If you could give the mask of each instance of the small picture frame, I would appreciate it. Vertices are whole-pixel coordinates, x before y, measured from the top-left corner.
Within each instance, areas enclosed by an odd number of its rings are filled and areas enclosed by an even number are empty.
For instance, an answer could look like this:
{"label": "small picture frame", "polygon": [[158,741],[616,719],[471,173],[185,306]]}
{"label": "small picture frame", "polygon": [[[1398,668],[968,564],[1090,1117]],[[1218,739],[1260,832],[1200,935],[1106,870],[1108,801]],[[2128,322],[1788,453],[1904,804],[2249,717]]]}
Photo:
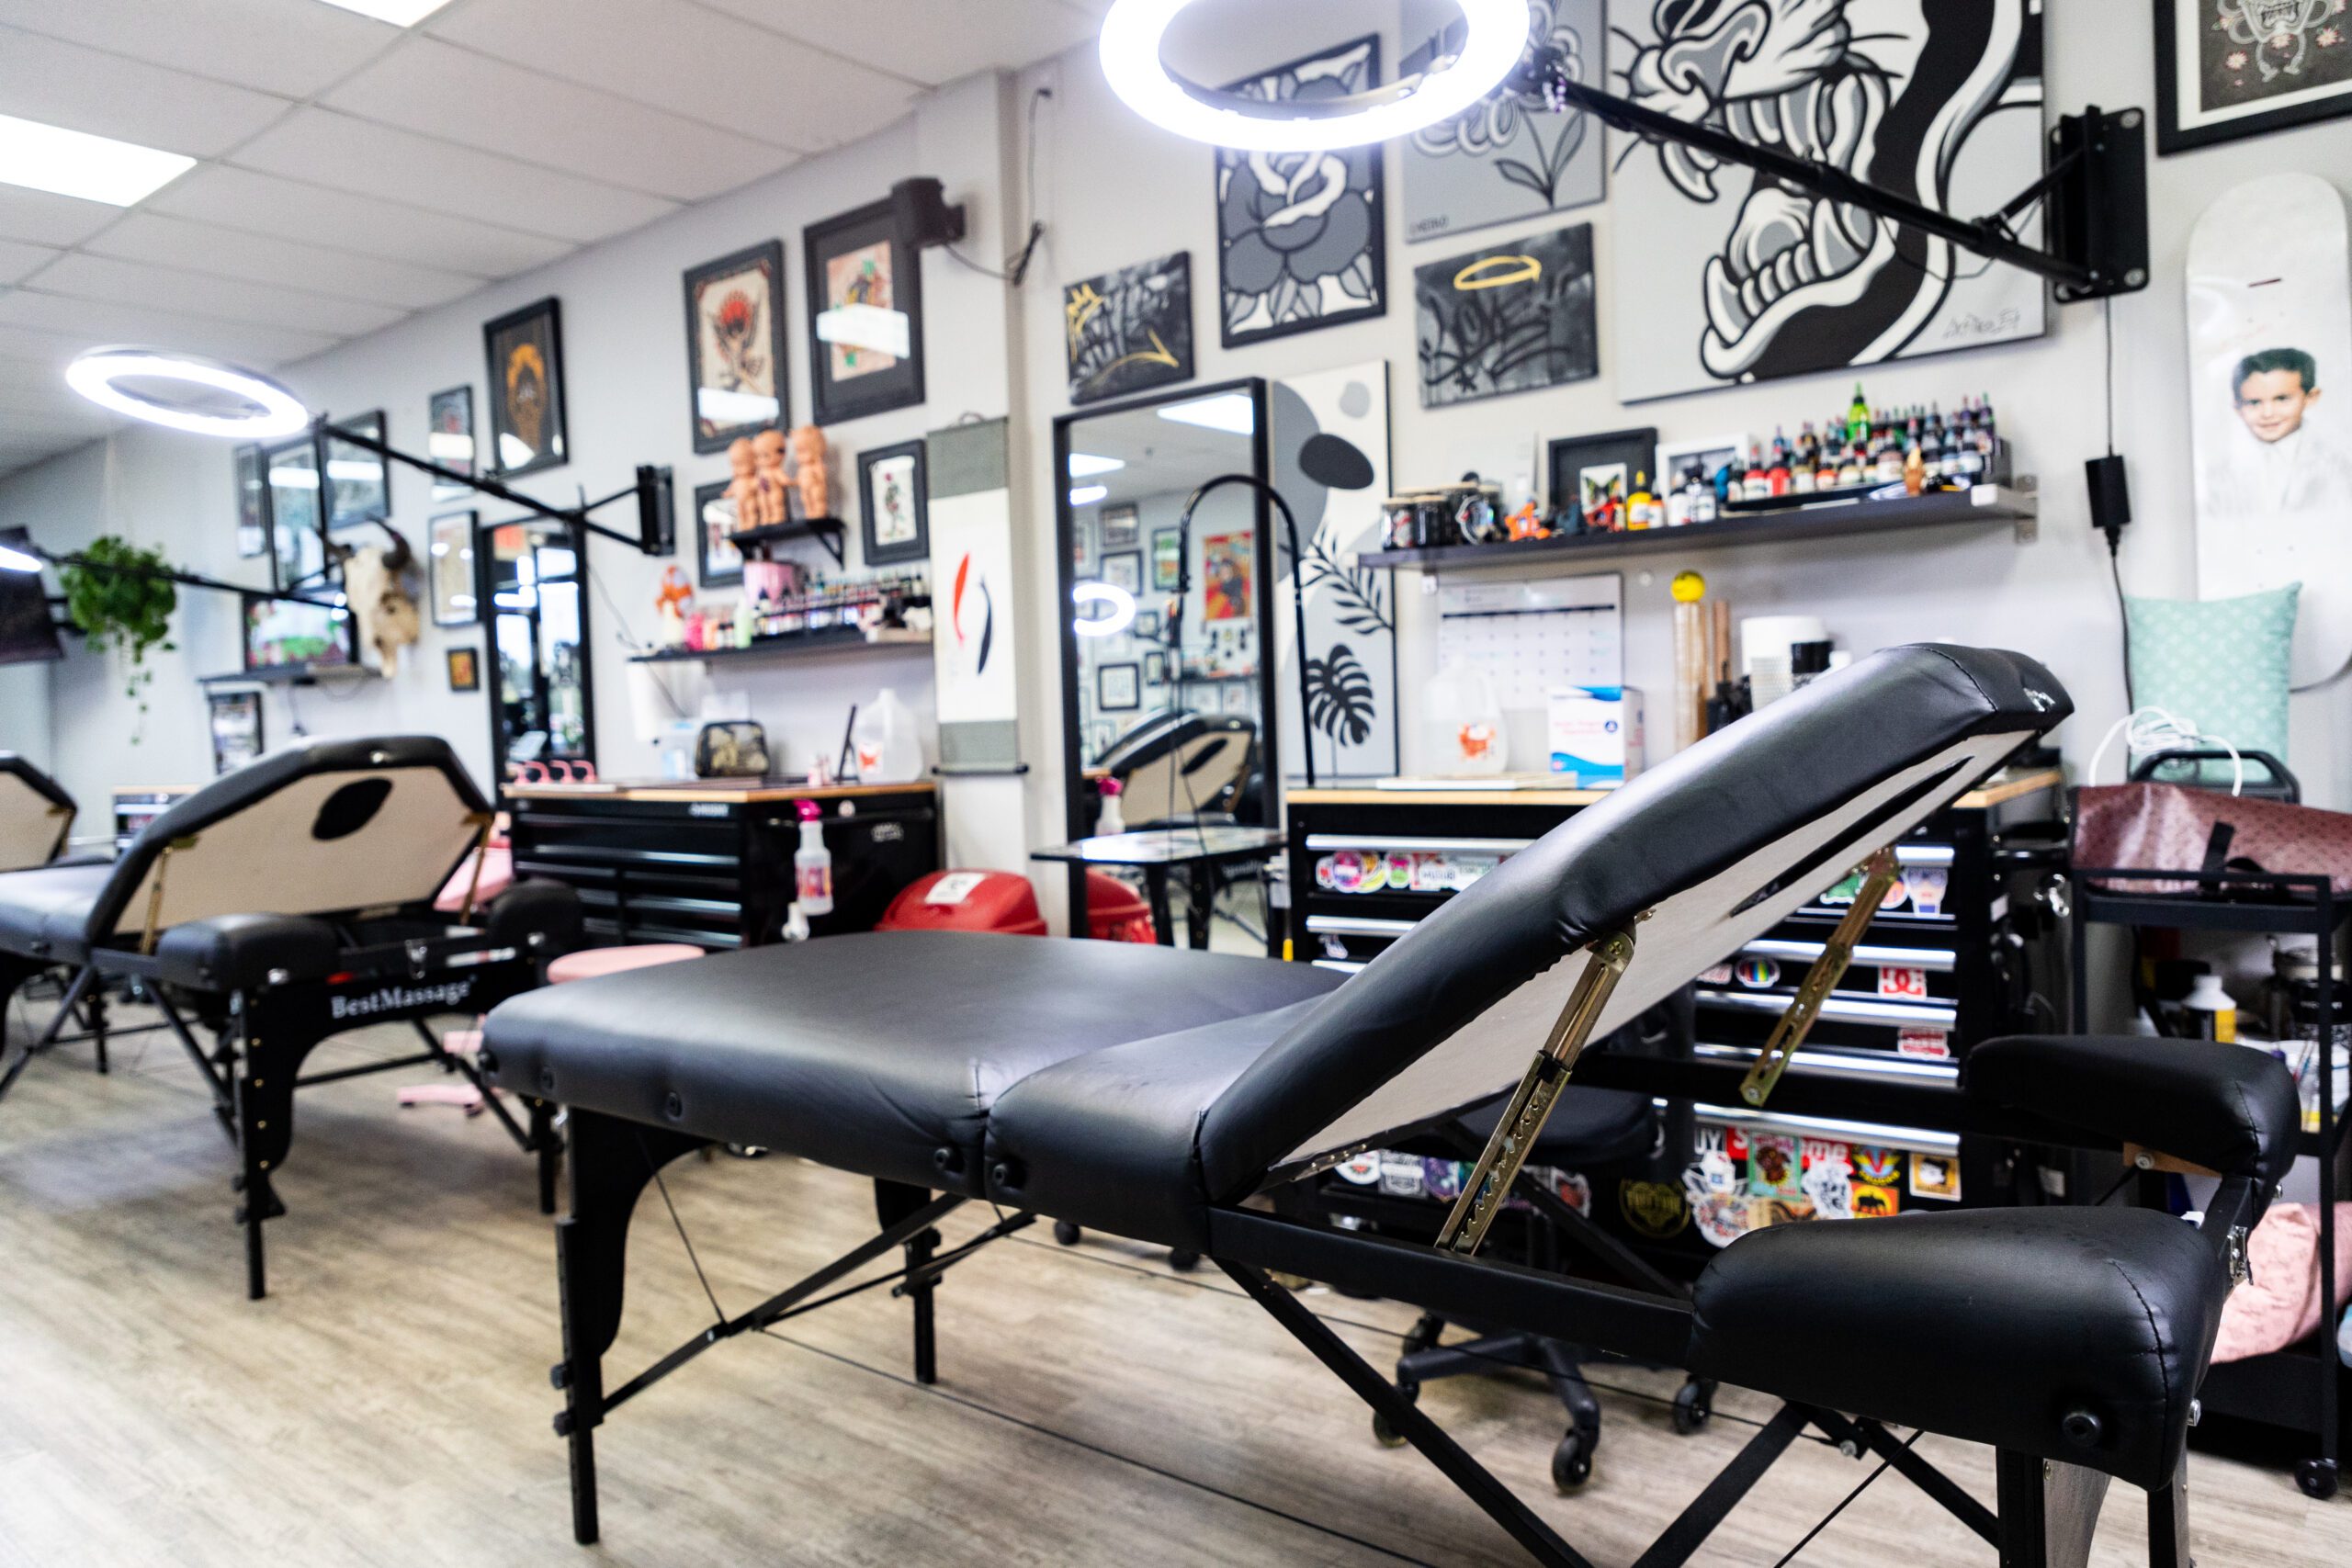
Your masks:
{"label": "small picture frame", "polygon": [[1150,536],[1150,551],[1152,570],[1152,586],[1155,592],[1175,592],[1181,581],[1182,535],[1178,528],[1155,529]]}
{"label": "small picture frame", "polygon": [[1139,506],[1132,502],[1102,506],[1098,515],[1102,544],[1105,550],[1131,547],[1137,544],[1139,536]]}
{"label": "small picture frame", "polygon": [[265,751],[262,691],[257,687],[247,686],[230,690],[207,692],[209,727],[216,775],[225,774],[258,759]]}
{"label": "small picture frame", "polygon": [[1656,428],[1646,427],[1555,440],[1549,442],[1547,472],[1554,513],[1573,509],[1587,527],[1608,529],[1623,527],[1625,504],[1638,479],[1647,476],[1658,455]]}
{"label": "small picture frame", "polygon": [[[1702,479],[1711,483],[1716,472],[1727,464],[1744,463],[1751,440],[1746,434],[1731,434],[1702,439],[1658,443],[1653,479],[1660,483],[1669,483],[1695,464],[1700,469]],[[1557,494],[1553,497],[1555,509],[1562,502]]]}
{"label": "small picture frame", "polygon": [[453,693],[471,693],[479,691],[481,685],[479,650],[470,646],[448,648],[445,652],[449,690]]}
{"label": "small picture frame", "polygon": [[[474,423],[473,388],[469,383],[435,392],[428,399],[427,456],[435,464],[469,478],[475,473],[478,457]],[[436,477],[432,481],[432,499],[437,502],[454,499],[471,493],[470,487]]]}
{"label": "small picture frame", "polygon": [[924,399],[923,326],[919,258],[900,236],[893,204],[886,199],[813,224],[803,231],[814,422],[820,425],[922,403]]}
{"label": "small picture frame", "polygon": [[1143,682],[1146,687],[1154,688],[1164,685],[1167,678],[1166,655],[1157,650],[1145,653],[1143,660]]}
{"label": "small picture frame", "polygon": [[2352,114],[2352,61],[2342,8],[2321,0],[2268,7],[2233,4],[2217,7],[2213,0],[2154,0],[2154,38],[2157,99],[2156,151],[2164,156]]}
{"label": "small picture frame", "polygon": [[695,450],[698,455],[724,451],[734,440],[770,428],[784,429],[786,416],[784,262],[781,240],[771,240],[689,269],[684,276],[689,362],[690,415]]}
{"label": "small picture frame", "polygon": [[1141,592],[1142,559],[1140,551],[1131,549],[1114,553],[1105,552],[1101,560],[1101,580],[1106,583],[1125,590],[1131,594]]}
{"label": "small picture frame", "polygon": [[698,586],[706,588],[737,585],[743,581],[743,557],[732,539],[736,523],[736,504],[726,497],[732,480],[719,480],[695,487],[693,501]]}
{"label": "small picture frame", "polygon": [[1135,662],[1103,664],[1097,668],[1097,706],[1105,711],[1133,711],[1140,705],[1140,671]]}
{"label": "small picture frame", "polygon": [[1098,760],[1108,753],[1116,741],[1118,732],[1110,720],[1098,718],[1091,722],[1089,728],[1089,741],[1088,750],[1091,757]]}
{"label": "small picture frame", "polygon": [[508,479],[561,465],[569,460],[561,354],[560,302],[550,296],[485,323],[483,333],[488,368],[491,419],[491,472]]}
{"label": "small picture frame", "polygon": [[857,459],[864,562],[868,566],[929,558],[926,481],[926,442],[918,439],[860,453]]}
{"label": "small picture frame", "polygon": [[1229,681],[1218,683],[1220,688],[1220,707],[1223,713],[1230,715],[1246,715],[1250,711],[1253,688],[1247,681]]}
{"label": "small picture frame", "polygon": [[1159,611],[1137,611],[1133,626],[1133,634],[1138,640],[1157,643],[1161,634],[1161,616]]}
{"label": "small picture frame", "polygon": [[433,623],[439,627],[474,624],[481,619],[475,593],[474,551],[479,513],[469,510],[435,515],[429,521],[429,581]]}
{"label": "small picture frame", "polygon": [[331,533],[389,518],[388,460],[379,454],[339,438],[339,432],[356,432],[382,444],[385,440],[385,417],[381,409],[328,425],[324,436],[327,525]]}
{"label": "small picture frame", "polygon": [[238,509],[237,553],[240,558],[255,558],[271,554],[270,498],[266,461],[263,448],[257,444],[236,448],[233,459]]}

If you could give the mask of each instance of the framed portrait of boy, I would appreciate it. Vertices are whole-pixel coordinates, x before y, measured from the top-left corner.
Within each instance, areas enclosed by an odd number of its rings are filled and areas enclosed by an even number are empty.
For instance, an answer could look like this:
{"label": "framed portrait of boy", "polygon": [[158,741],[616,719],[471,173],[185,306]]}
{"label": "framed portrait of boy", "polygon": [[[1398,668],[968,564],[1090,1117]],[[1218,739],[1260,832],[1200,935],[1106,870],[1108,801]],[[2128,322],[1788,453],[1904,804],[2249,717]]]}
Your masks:
{"label": "framed portrait of boy", "polygon": [[864,561],[869,566],[927,558],[930,552],[927,515],[925,443],[919,439],[861,453],[857,459]]}
{"label": "framed portrait of boy", "polygon": [[483,330],[488,372],[492,445],[490,471],[509,478],[561,465],[568,460],[559,300],[550,296],[485,323]]}
{"label": "framed portrait of boy", "polygon": [[692,268],[684,275],[694,450],[700,455],[724,450],[736,439],[770,428],[783,428],[786,417],[781,241],[772,240]]}
{"label": "framed portrait of boy", "polygon": [[2341,6],[2324,0],[2267,6],[2230,4],[2217,6],[2214,0],[2155,0],[2154,10],[2158,107],[2157,152],[2165,155],[2352,114],[2352,29]]}
{"label": "framed portrait of boy", "polygon": [[923,329],[919,262],[914,251],[900,241],[892,207],[887,199],[821,221],[803,231],[809,322],[813,421],[820,425],[921,403],[924,398]]}

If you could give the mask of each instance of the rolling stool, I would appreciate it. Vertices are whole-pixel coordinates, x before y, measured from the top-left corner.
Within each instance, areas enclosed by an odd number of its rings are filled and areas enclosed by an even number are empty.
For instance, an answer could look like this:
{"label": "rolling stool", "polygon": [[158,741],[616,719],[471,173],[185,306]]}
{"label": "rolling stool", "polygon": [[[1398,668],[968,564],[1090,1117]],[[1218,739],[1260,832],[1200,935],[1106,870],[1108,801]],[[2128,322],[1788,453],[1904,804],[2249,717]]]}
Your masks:
{"label": "rolling stool", "polygon": [[[1395,1387],[1408,1401],[1417,1399],[1423,1382],[1521,1367],[1544,1374],[1570,1417],[1570,1426],[1554,1450],[1551,1474],[1561,1492],[1572,1491],[1589,1480],[1600,1435],[1600,1409],[1581,1372],[1586,1351],[1569,1341],[1521,1331],[1487,1333],[1477,1323],[1425,1313],[1408,1335],[1396,1370]],[[1657,1146],[1659,1119],[1654,1101],[1645,1095],[1607,1089],[1571,1087],[1561,1095],[1528,1156],[1528,1166],[1581,1169],[1645,1156]],[[1621,1242],[1600,1231],[1555,1192],[1530,1194],[1524,1183],[1517,1194],[1529,1197],[1528,1232],[1530,1266],[1557,1268],[1560,1240],[1575,1242],[1645,1289],[1680,1292]],[[1509,1097],[1503,1095],[1461,1113],[1451,1128],[1399,1145],[1396,1152],[1474,1162],[1500,1119]],[[1686,1436],[1700,1430],[1712,1413],[1713,1382],[1691,1377],[1678,1393],[1671,1411],[1675,1430]],[[1375,1414],[1374,1434],[1385,1446],[1401,1446],[1407,1439]],[[1450,1324],[1467,1329],[1476,1337],[1451,1345],[1440,1341]]]}

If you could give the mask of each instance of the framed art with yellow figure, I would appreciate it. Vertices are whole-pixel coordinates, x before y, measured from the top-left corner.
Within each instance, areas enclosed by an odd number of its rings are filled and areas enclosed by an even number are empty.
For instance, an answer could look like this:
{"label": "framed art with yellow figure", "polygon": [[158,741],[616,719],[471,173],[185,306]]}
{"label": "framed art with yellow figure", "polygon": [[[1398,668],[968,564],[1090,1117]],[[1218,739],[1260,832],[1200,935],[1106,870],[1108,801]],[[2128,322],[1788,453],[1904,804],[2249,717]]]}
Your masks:
{"label": "framed art with yellow figure", "polygon": [[782,243],[772,240],[693,268],[684,275],[694,448],[698,455],[723,451],[737,438],[786,424]]}
{"label": "framed art with yellow figure", "polygon": [[1204,621],[1247,620],[1251,615],[1252,536],[1245,532],[1208,536],[1203,540]]}
{"label": "framed art with yellow figure", "polygon": [[486,323],[483,329],[488,372],[491,436],[491,471],[509,478],[561,465],[569,459],[560,342],[560,303],[550,296]]}
{"label": "framed art with yellow figure", "polygon": [[923,339],[920,268],[915,252],[899,239],[891,204],[884,200],[812,225],[804,231],[811,351],[812,417],[819,425],[921,403],[924,399]]}

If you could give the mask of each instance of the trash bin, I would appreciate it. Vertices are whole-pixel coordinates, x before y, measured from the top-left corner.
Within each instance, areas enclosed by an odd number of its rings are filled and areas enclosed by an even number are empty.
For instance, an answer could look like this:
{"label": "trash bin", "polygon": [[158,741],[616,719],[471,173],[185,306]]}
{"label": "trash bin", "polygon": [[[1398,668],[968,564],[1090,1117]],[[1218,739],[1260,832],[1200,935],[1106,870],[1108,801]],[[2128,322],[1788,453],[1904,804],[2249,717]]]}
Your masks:
{"label": "trash bin", "polygon": [[[951,931],[1044,936],[1047,930],[1028,879],[1007,872],[953,870],[930,874],[907,886],[891,902],[876,929],[882,931]],[[1150,943],[1156,936],[1147,902],[1135,889],[1102,873],[1088,872],[1089,934],[1097,939]]]}

